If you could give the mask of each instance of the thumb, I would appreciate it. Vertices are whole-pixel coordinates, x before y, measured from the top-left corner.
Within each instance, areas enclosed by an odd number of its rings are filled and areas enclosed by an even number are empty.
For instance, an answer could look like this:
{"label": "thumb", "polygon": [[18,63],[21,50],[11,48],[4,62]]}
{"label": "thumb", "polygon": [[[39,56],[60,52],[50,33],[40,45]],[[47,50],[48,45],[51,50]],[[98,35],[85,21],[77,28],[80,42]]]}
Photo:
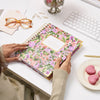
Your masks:
{"label": "thumb", "polygon": [[65,62],[69,63],[71,59],[71,54],[72,53],[68,54],[67,59],[66,58]]}
{"label": "thumb", "polygon": [[60,65],[62,58],[60,57],[58,57],[56,61],[55,68],[56,69],[57,69],[61,66]]}
{"label": "thumb", "polygon": [[10,57],[12,58],[7,58],[5,59],[7,63],[8,62],[18,61],[18,57]]}

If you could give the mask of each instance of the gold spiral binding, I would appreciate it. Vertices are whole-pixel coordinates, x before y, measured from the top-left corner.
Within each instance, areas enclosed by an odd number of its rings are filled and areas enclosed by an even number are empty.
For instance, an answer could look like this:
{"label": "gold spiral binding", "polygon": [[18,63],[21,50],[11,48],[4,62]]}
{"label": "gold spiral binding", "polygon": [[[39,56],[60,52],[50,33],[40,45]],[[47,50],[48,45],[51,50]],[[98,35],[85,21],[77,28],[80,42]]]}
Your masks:
{"label": "gold spiral binding", "polygon": [[26,39],[24,43],[30,42],[32,39],[36,38],[37,35],[46,27],[51,23],[46,24],[48,23],[46,23],[44,24],[34,33],[27,39]]}

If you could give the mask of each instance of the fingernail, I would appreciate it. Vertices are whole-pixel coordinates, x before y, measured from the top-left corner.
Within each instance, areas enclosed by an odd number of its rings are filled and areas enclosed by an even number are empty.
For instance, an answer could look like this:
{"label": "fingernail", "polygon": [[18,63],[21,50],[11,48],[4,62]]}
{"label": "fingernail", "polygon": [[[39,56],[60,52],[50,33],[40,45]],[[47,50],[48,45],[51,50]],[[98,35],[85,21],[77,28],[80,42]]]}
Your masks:
{"label": "fingernail", "polygon": [[62,56],[60,53],[58,57],[61,58]]}
{"label": "fingernail", "polygon": [[20,58],[17,59],[20,61],[22,61],[22,59]]}
{"label": "fingernail", "polygon": [[72,54],[72,52],[69,53]]}
{"label": "fingernail", "polygon": [[25,48],[28,49],[27,45]]}
{"label": "fingernail", "polygon": [[29,45],[29,43],[26,43],[26,45]]}

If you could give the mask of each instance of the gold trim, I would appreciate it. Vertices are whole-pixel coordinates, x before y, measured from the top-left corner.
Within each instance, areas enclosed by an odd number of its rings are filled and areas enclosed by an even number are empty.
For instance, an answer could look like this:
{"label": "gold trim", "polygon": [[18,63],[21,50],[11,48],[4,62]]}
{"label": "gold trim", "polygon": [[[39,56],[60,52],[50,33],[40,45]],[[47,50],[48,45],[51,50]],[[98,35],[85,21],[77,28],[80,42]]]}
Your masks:
{"label": "gold trim", "polygon": [[89,57],[100,58],[100,56],[92,55],[84,55],[85,57]]}

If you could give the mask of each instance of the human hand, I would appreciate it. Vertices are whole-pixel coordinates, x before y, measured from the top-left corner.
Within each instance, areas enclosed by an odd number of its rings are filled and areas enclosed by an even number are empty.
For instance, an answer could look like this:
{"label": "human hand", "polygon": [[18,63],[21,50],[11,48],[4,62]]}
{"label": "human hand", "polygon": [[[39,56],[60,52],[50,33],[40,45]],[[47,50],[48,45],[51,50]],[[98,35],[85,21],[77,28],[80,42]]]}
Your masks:
{"label": "human hand", "polygon": [[[67,71],[69,74],[71,69],[71,62],[70,61],[71,60],[71,53],[67,56],[66,60],[61,64],[61,60],[63,59],[60,57],[57,59],[54,69],[61,69]],[[61,64],[61,65],[60,64]]]}
{"label": "human hand", "polygon": [[15,44],[7,44],[2,46],[2,51],[6,62],[18,61],[18,57],[10,57],[12,53],[14,53],[19,50],[23,50],[27,49],[28,44],[17,44],[13,43]]}

